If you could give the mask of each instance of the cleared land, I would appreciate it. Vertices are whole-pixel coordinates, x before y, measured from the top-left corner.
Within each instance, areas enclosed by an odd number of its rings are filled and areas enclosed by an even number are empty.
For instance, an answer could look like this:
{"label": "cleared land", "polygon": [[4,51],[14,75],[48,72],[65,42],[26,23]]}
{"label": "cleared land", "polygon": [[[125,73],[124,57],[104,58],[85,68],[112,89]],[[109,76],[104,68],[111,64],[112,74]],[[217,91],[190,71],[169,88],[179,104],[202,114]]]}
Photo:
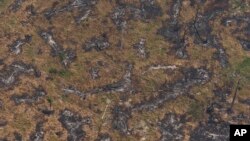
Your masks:
{"label": "cleared land", "polygon": [[250,13],[250,2],[245,0],[87,0],[0,0],[0,140],[60,141],[64,140],[73,141],[159,141],[228,140],[229,136],[229,124],[245,124],[250,122]]}

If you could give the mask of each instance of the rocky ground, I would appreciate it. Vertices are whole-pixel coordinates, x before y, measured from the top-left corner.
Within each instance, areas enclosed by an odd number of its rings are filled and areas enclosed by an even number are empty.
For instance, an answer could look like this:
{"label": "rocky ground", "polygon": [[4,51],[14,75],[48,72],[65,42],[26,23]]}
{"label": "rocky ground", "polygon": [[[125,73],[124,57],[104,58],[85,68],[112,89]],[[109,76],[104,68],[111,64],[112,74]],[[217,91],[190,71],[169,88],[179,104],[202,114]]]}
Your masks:
{"label": "rocky ground", "polygon": [[229,140],[229,124],[250,124],[250,20],[250,2],[246,0],[49,0],[45,1],[37,0],[0,0],[0,141],[65,141],[179,141],[224,141]]}

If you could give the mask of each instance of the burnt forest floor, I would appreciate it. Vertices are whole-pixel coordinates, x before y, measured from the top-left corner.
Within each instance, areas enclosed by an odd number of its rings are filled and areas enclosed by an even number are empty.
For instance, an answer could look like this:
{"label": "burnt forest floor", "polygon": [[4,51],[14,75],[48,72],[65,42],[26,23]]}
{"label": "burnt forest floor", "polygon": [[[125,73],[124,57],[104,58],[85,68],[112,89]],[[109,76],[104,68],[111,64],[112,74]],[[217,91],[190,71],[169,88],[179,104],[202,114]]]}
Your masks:
{"label": "burnt forest floor", "polygon": [[0,141],[23,141],[27,140],[36,141],[79,141],[83,140],[90,141],[206,141],[214,140],[224,141],[229,139],[229,124],[250,124],[250,5],[250,1],[244,0],[84,0],[0,0]]}

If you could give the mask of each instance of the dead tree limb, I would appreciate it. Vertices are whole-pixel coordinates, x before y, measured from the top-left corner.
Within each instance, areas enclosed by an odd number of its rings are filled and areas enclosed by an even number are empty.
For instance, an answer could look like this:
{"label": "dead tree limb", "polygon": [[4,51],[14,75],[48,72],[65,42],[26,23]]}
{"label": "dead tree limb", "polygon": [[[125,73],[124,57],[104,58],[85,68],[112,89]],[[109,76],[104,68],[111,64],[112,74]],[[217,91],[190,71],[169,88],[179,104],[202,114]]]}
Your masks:
{"label": "dead tree limb", "polygon": [[231,104],[230,111],[232,111],[233,105],[234,105],[237,94],[239,88],[240,78],[237,83],[236,88],[234,94],[233,100]]}

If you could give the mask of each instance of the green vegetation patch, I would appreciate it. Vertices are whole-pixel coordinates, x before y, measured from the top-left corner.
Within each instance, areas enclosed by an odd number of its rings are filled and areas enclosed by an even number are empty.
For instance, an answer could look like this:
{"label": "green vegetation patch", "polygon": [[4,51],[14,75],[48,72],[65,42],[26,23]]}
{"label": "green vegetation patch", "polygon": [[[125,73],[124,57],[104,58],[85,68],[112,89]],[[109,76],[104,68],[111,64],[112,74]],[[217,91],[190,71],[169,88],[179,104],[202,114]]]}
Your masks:
{"label": "green vegetation patch", "polygon": [[[1,10],[7,5],[8,0],[0,0],[0,10]],[[0,11],[0,12],[1,12],[1,11]]]}
{"label": "green vegetation patch", "polygon": [[249,2],[244,0],[232,0],[230,1],[232,9],[237,10],[241,12],[245,12],[249,11]]}
{"label": "green vegetation patch", "polygon": [[246,58],[237,66],[236,71],[238,73],[242,76],[241,77],[245,78],[250,81],[250,58]]}
{"label": "green vegetation patch", "polygon": [[198,121],[202,119],[204,115],[204,109],[201,103],[196,102],[192,102],[189,107],[188,112],[188,114],[192,116],[194,120]]}
{"label": "green vegetation patch", "polygon": [[0,6],[2,6],[4,4],[5,0],[0,0]]}
{"label": "green vegetation patch", "polygon": [[48,72],[51,74],[56,74],[58,72],[56,68],[49,68]]}
{"label": "green vegetation patch", "polygon": [[48,72],[51,74],[57,75],[64,78],[70,78],[68,77],[72,76],[73,73],[68,70],[64,69],[60,70],[56,70],[58,69],[51,67],[53,68],[49,68]]}
{"label": "green vegetation patch", "polygon": [[65,53],[59,53],[59,57],[61,61],[65,59],[67,58],[65,57],[67,57]]}
{"label": "green vegetation patch", "polygon": [[68,70],[61,70],[58,72],[59,76],[66,78],[70,78],[68,77],[72,76],[72,72],[71,72]]}

